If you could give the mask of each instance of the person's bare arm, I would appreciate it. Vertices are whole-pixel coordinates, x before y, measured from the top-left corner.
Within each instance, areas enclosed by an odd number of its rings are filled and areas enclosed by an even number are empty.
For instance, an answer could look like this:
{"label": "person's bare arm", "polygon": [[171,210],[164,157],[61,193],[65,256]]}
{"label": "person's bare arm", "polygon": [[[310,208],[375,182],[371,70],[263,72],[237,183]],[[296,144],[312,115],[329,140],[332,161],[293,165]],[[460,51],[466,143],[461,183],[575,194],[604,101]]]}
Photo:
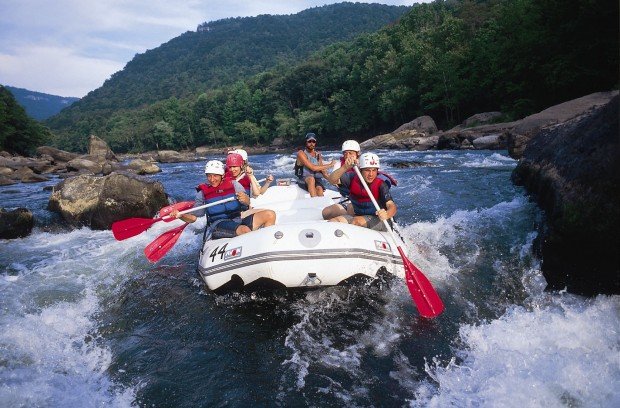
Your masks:
{"label": "person's bare arm", "polygon": [[330,161],[329,163],[321,165],[316,165],[310,162],[306,155],[303,151],[300,150],[297,155],[297,161],[307,168],[314,172],[320,172],[324,170],[326,170],[333,166],[333,161]]}

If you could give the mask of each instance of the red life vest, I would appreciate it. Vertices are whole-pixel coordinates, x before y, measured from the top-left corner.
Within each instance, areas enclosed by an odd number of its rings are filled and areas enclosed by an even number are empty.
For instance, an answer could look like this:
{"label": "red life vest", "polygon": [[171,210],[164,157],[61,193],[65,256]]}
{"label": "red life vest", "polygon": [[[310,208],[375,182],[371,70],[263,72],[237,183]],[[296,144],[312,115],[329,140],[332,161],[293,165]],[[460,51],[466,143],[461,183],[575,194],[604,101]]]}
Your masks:
{"label": "red life vest", "polygon": [[[230,178],[224,178],[220,184],[216,187],[205,184],[200,184],[198,187],[202,192],[205,204],[207,204],[231,197],[235,197],[236,194],[233,182]],[[228,202],[209,207],[205,209],[207,213],[209,223],[221,219],[230,219],[238,217],[243,209],[241,203],[237,200],[233,200]]]}
{"label": "red life vest", "polygon": [[[357,175],[351,179],[349,197],[354,209],[355,215],[375,215],[376,210],[371,200]],[[369,186],[372,194],[380,207],[385,206],[385,203],[381,203],[380,188],[384,181],[377,177]]]}

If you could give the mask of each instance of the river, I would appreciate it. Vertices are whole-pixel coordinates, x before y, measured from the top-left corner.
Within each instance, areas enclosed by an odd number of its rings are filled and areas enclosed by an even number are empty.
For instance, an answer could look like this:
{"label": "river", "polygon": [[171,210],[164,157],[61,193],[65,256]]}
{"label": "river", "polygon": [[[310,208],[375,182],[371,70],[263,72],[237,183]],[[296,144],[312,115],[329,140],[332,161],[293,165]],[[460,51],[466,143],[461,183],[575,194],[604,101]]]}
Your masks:
{"label": "river", "polygon": [[[109,231],[69,230],[46,208],[50,192],[43,189],[60,181],[0,187],[0,203],[4,208],[28,207],[38,222],[28,238],[0,242],[0,407],[184,407],[217,406],[486,407],[620,407],[620,296],[586,298],[563,292],[544,292],[545,282],[531,248],[543,215],[522,189],[509,181],[516,163],[503,151],[379,151],[383,166],[400,181],[391,191],[399,207],[398,220],[408,256],[434,284],[447,307],[443,315],[430,321],[420,318],[404,283],[396,280],[389,287],[363,286],[257,296],[236,294],[218,297],[209,292],[196,273],[201,235],[199,222],[188,227],[169,254],[155,266],[144,258],[143,248],[169,227],[161,222],[143,234],[120,243]],[[160,165],[163,171],[155,176],[176,201],[192,199],[195,186],[204,180],[204,162]],[[291,177],[293,155],[266,154],[249,157],[258,176]],[[421,161],[427,166],[398,169],[389,165],[397,161]],[[323,156],[337,158],[338,152],[329,151]]]}

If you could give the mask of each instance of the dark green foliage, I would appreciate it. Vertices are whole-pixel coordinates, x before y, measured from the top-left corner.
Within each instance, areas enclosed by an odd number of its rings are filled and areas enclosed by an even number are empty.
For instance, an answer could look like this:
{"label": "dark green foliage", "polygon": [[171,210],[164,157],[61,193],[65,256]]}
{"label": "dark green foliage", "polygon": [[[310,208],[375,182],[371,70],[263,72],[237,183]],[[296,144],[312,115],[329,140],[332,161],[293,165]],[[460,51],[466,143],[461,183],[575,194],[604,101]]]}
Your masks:
{"label": "dark green foliage", "polygon": [[49,130],[27,115],[23,107],[19,105],[10,91],[0,84],[0,150],[4,150],[14,154],[27,155],[33,153],[36,148],[46,143],[51,137]]}
{"label": "dark green foliage", "polygon": [[[186,34],[136,58],[105,85],[49,122],[59,131],[59,146],[78,150],[89,133],[97,133],[119,151],[235,143],[264,144],[277,137],[294,142],[309,129],[322,135],[322,143],[336,142],[348,137],[363,139],[392,129],[420,115],[431,115],[442,129],[459,123],[472,114],[497,109],[514,119],[592,92],[612,89],[618,87],[618,3],[607,0],[450,0],[416,5],[397,22],[376,32],[358,35],[354,40],[331,44],[300,61],[301,57],[338,37],[334,30],[377,17],[359,14],[358,9],[380,13],[391,9],[387,6],[343,4],[312,9],[294,16],[262,16],[252,19],[229,19],[207,24],[212,31]],[[191,39],[225,34],[236,40],[221,45],[202,42],[200,53]],[[293,53],[279,53],[278,43]],[[197,61],[201,58],[210,61],[208,66]],[[314,22],[300,26],[292,21]],[[162,79],[155,88],[153,77]]]}

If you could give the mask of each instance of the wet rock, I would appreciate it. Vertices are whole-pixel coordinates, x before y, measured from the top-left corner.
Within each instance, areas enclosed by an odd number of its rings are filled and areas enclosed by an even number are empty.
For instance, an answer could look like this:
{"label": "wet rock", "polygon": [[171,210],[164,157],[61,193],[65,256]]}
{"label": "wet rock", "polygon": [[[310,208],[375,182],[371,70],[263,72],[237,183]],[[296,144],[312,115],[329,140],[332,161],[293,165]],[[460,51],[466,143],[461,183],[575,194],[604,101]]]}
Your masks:
{"label": "wet rock", "polygon": [[161,172],[161,169],[155,164],[149,161],[139,159],[135,159],[128,163],[127,167],[138,174],[142,175],[149,174],[155,174]]}
{"label": "wet rock", "polygon": [[462,126],[466,128],[471,127],[483,125],[490,124],[497,121],[502,118],[503,114],[500,112],[485,112],[483,113],[475,114],[468,118],[463,122]]}
{"label": "wet rock", "polygon": [[71,171],[75,171],[86,170],[91,173],[96,174],[101,173],[103,168],[102,164],[87,159],[81,158],[75,158],[67,163],[67,168]]}
{"label": "wet rock", "polygon": [[418,161],[399,161],[391,164],[391,167],[398,168],[409,168],[426,167],[430,167],[435,166],[431,163]]}
{"label": "wet rock", "polygon": [[463,150],[470,150],[475,148],[474,145],[469,139],[465,139],[461,142],[460,149]]}
{"label": "wet rock", "polygon": [[32,213],[26,208],[18,208],[11,211],[7,211],[3,208],[0,208],[0,239],[12,239],[26,237],[31,233],[34,223],[34,218]]}
{"label": "wet rock", "polygon": [[103,140],[94,135],[90,135],[89,142],[88,155],[96,157],[99,159],[98,162],[113,161],[118,161],[118,159],[114,153],[109,147],[107,143]]}
{"label": "wet rock", "polygon": [[429,116],[422,116],[418,117],[411,121],[402,125],[391,133],[398,133],[409,130],[414,130],[419,133],[423,133],[427,135],[430,135],[437,132],[438,129],[433,119]]}
{"label": "wet rock", "polygon": [[73,226],[87,226],[93,229],[109,229],[114,221],[132,217],[152,217],[159,209],[167,204],[167,196],[161,183],[153,181],[128,173],[115,172],[107,176],[101,176],[83,175],[67,179],[55,187],[48,204],[48,209],[60,213],[66,222]]}
{"label": "wet rock", "polygon": [[45,176],[34,173],[22,177],[20,181],[23,183],[33,183],[49,181],[49,178],[45,177]]}
{"label": "wet rock", "polygon": [[465,139],[461,134],[458,133],[454,134],[442,134],[439,138],[436,149],[440,150],[458,150]]}
{"label": "wet rock", "polygon": [[178,152],[177,151],[167,150],[161,150],[163,151],[158,151],[157,161],[161,163],[174,163],[187,161],[185,157]]}
{"label": "wet rock", "polygon": [[493,134],[486,136],[475,138],[472,142],[472,147],[478,150],[497,150],[506,148],[506,137],[502,134]]}
{"label": "wet rock", "polygon": [[539,132],[543,128],[560,124],[578,117],[582,115],[586,115],[593,110],[609,103],[613,97],[618,96],[618,91],[595,93],[556,105],[515,122],[507,134],[507,146],[509,153],[513,158],[517,159],[521,157],[530,139]]}
{"label": "wet rock", "polygon": [[37,154],[41,156],[42,155],[47,155],[53,158],[55,162],[68,162],[78,157],[80,155],[73,153],[64,151],[53,147],[47,146],[41,146],[36,149]]}
{"label": "wet rock", "polygon": [[547,224],[538,241],[542,260],[543,273],[551,290],[560,290],[566,288],[571,292],[585,295],[608,294],[620,294],[620,169],[620,151],[618,114],[619,104],[617,94],[610,102],[563,124],[542,129],[531,138],[512,176],[514,182],[525,187],[536,199],[547,216]]}
{"label": "wet rock", "polygon": [[13,180],[10,178],[3,175],[0,175],[0,186],[9,185],[15,184],[16,182],[17,181]]}

